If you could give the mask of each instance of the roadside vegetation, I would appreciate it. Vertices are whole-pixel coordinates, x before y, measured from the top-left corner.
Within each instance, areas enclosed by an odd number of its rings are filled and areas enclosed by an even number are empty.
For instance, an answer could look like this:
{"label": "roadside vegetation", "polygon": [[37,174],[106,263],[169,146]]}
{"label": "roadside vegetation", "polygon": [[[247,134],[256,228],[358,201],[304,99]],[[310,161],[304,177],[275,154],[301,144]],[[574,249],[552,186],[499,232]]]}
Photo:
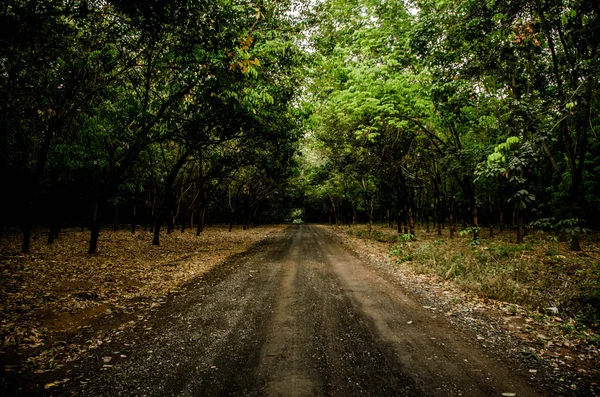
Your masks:
{"label": "roadside vegetation", "polygon": [[[565,334],[581,343],[600,346],[600,268],[600,237],[595,233],[586,240],[589,249],[584,253],[570,251],[568,243],[559,242],[551,235],[543,233],[529,233],[522,244],[515,244],[512,232],[498,233],[492,238],[483,238],[475,245],[469,235],[450,239],[419,227],[419,239],[399,234],[385,225],[374,225],[369,234],[367,225],[354,225],[347,227],[340,227],[336,232],[357,238],[377,242],[379,251],[384,252],[392,264],[400,269],[429,276],[436,280],[448,282],[484,301],[491,300],[513,304],[515,315],[517,306],[534,315],[547,316]],[[512,306],[507,306],[510,315]]]}

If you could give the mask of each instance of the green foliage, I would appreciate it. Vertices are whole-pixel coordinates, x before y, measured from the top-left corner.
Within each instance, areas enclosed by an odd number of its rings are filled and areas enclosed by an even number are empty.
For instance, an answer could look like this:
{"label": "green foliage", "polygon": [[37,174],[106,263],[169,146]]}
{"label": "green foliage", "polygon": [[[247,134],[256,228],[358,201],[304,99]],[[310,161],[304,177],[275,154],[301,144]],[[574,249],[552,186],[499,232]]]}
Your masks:
{"label": "green foliage", "polygon": [[[579,75],[572,61],[581,60],[592,77],[597,70],[590,65],[598,63],[596,32],[592,27],[598,20],[598,10],[582,3],[567,5],[558,2],[540,3],[535,5],[481,2],[468,2],[457,5],[445,1],[419,0],[414,5],[415,12],[409,14],[402,3],[392,4],[376,1],[343,3],[328,0],[317,7],[321,19],[313,31],[312,42],[316,54],[307,95],[313,103],[315,112],[311,121],[311,142],[320,159],[320,172],[330,174],[310,183],[308,206],[315,205],[315,209],[307,211],[321,219],[335,218],[335,222],[349,222],[348,209],[364,221],[372,219],[372,212],[415,213],[415,195],[423,194],[420,211],[434,206],[438,212],[476,227],[480,224],[496,224],[514,210],[520,239],[523,221],[554,216],[558,219],[593,218],[594,226],[600,222],[589,203],[598,202],[597,148],[600,143],[593,132],[597,119],[591,109],[598,103],[584,98],[597,98],[598,86],[593,78],[587,86],[572,85]],[[585,231],[571,228],[576,239]],[[571,44],[580,40],[584,44],[575,50]]]}
{"label": "green foliage", "polygon": [[470,240],[469,245],[471,245],[475,246],[480,244],[481,242],[479,235],[481,231],[481,228],[477,227],[469,227],[471,228],[466,228],[461,230],[459,233],[461,236],[465,236],[469,234],[473,234],[473,236]]}
{"label": "green foliage", "polygon": [[27,186],[11,195],[5,222],[31,228],[33,208],[50,215],[49,197],[73,197],[64,207],[75,207],[72,223],[98,201],[156,213],[157,207],[165,220],[208,210],[220,221],[248,222],[249,218],[293,220],[293,209],[302,207],[305,220],[337,223],[372,222],[389,217],[395,222],[440,221],[465,222],[478,245],[478,227],[505,222],[514,209],[516,223],[554,218],[552,229],[571,236],[574,250],[587,231],[581,218],[594,228],[600,223],[596,209],[600,201],[600,141],[597,136],[599,85],[597,80],[599,60],[598,9],[587,2],[462,2],[416,0],[408,10],[403,2],[325,0],[314,5],[275,1],[151,2],[142,6],[121,1],[103,4],[77,0],[70,2],[23,0],[6,5],[0,56],[4,73],[0,73],[2,133],[0,138],[4,185]]}
{"label": "green foliage", "polygon": [[519,254],[525,251],[531,250],[530,246],[523,244],[499,244],[495,245],[491,244],[487,247],[488,252],[495,258],[500,259],[505,259],[513,257],[515,254]]}
{"label": "green foliage", "polygon": [[548,231],[555,231],[559,233],[565,233],[569,235],[580,234],[586,234],[591,232],[591,230],[580,226],[586,222],[582,219],[576,218],[561,219],[557,221],[555,218],[541,218],[531,222],[528,226],[533,229]]}
{"label": "green foliage", "polygon": [[392,247],[389,252],[389,255],[395,258],[397,264],[400,264],[412,260],[412,254],[408,251],[406,250],[405,246],[402,242],[401,244],[397,244]]}
{"label": "green foliage", "polygon": [[[50,212],[62,188],[70,191],[69,204],[78,209],[64,212],[73,224],[97,203],[94,229],[106,218],[102,214],[107,205],[127,208],[126,216],[135,218],[130,208],[141,208],[147,222],[151,212],[160,221],[171,223],[174,217],[190,219],[192,213],[212,209],[216,219],[228,221],[228,186],[236,193],[233,201],[240,205],[235,218],[285,220],[293,208],[284,197],[297,166],[296,150],[307,114],[297,96],[308,57],[300,48],[296,37],[305,22],[289,19],[293,4],[267,2],[257,5],[241,1],[188,2],[133,4],[122,2],[99,4],[82,1],[65,2],[15,1],[5,7],[6,41],[2,46],[3,72],[0,77],[0,88],[7,98],[0,106],[4,129],[1,148],[4,168],[26,180],[26,186],[16,200],[28,203],[15,212],[28,215],[39,199],[42,212]],[[33,223],[25,220],[25,229]]]}

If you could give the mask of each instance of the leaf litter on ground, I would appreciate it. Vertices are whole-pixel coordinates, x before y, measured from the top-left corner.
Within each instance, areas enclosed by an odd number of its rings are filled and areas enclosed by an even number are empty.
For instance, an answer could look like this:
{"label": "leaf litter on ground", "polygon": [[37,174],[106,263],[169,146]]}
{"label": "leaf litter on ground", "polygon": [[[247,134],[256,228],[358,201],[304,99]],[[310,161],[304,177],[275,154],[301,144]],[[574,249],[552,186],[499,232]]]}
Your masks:
{"label": "leaf litter on ground", "polygon": [[[30,372],[40,374],[52,371],[81,358],[116,335],[144,321],[150,309],[158,307],[165,303],[167,294],[174,292],[191,280],[201,276],[229,257],[243,252],[256,243],[283,230],[285,225],[270,225],[247,229],[235,228],[230,233],[226,227],[209,227],[197,237],[194,231],[162,233],[160,246],[153,246],[151,232],[139,231],[134,234],[125,230],[106,230],[102,232],[97,255],[86,254],[89,232],[66,228],[52,245],[46,244],[45,230],[34,231],[30,253],[20,254],[20,235],[16,233],[1,238],[0,246],[0,354],[4,355],[2,372]],[[87,331],[88,339],[80,341],[71,337],[81,331]],[[46,384],[49,389],[60,382]],[[113,359],[104,358],[106,365]],[[101,322],[109,317],[115,320]]]}

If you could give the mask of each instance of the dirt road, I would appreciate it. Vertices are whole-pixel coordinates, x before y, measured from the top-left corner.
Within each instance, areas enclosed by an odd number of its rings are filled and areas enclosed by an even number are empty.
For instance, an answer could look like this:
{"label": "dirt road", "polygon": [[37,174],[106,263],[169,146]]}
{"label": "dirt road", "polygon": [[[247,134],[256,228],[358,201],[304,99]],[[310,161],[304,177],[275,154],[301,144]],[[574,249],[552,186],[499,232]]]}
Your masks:
{"label": "dirt road", "polygon": [[264,395],[275,396],[356,396],[501,396],[505,393],[516,393],[516,397],[538,395],[525,381],[446,323],[444,318],[423,307],[339,245],[324,231],[314,226],[292,226],[287,232],[245,255],[221,267],[173,298],[150,319],[136,335],[105,348],[95,359],[77,369],[84,377],[77,378],[75,373],[69,387],[56,392],[109,396],[161,396],[165,395],[204,396]]}

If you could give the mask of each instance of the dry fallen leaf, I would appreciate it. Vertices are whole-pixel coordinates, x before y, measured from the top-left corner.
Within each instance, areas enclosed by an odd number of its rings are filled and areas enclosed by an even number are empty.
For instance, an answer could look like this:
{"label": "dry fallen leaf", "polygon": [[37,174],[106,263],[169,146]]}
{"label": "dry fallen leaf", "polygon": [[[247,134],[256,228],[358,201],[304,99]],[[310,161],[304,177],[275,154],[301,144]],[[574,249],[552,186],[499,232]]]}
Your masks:
{"label": "dry fallen leaf", "polygon": [[[5,234],[0,241],[0,311],[3,320],[0,324],[0,350],[14,349],[25,355],[18,365],[40,374],[59,367],[62,363],[79,359],[102,344],[115,330],[110,330],[101,336],[85,343],[50,345],[47,340],[71,335],[94,326],[98,318],[117,315],[125,311],[135,311],[144,314],[146,309],[131,303],[133,299],[154,299],[158,306],[165,302],[162,298],[190,280],[200,276],[231,255],[246,251],[252,244],[284,229],[284,224],[243,230],[235,227],[230,234],[227,227],[209,227],[198,237],[193,230],[161,235],[161,246],[153,247],[150,232],[139,231],[135,234],[125,230],[102,230],[100,238],[98,255],[90,256],[86,253],[89,233],[75,228],[62,230],[59,239],[49,246],[45,241],[45,230],[34,230],[30,254],[20,254],[20,234]],[[133,326],[129,321],[125,324],[117,324],[114,328],[122,330]]]}

